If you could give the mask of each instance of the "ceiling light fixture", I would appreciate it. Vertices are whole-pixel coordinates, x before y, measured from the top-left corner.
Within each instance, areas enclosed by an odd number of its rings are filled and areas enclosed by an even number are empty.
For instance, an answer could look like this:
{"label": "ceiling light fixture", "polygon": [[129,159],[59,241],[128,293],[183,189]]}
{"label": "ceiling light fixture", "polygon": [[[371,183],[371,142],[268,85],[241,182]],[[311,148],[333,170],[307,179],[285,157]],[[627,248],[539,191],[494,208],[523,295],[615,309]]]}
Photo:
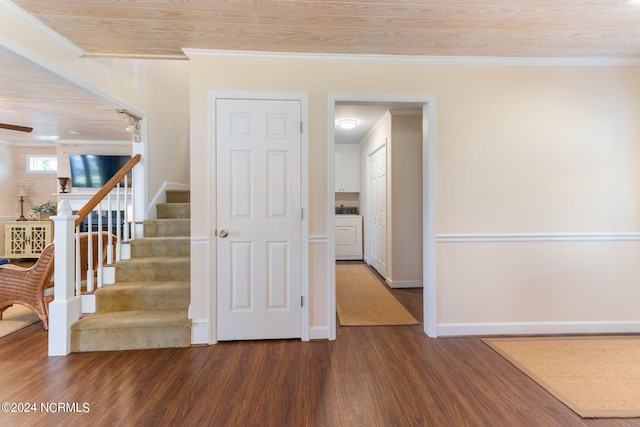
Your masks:
{"label": "ceiling light fixture", "polygon": [[345,129],[351,129],[355,128],[358,124],[358,121],[355,119],[342,119],[337,121],[337,123],[340,128]]}
{"label": "ceiling light fixture", "polygon": [[55,141],[59,139],[59,136],[57,135],[38,135],[40,136],[36,136],[36,139],[43,141]]}

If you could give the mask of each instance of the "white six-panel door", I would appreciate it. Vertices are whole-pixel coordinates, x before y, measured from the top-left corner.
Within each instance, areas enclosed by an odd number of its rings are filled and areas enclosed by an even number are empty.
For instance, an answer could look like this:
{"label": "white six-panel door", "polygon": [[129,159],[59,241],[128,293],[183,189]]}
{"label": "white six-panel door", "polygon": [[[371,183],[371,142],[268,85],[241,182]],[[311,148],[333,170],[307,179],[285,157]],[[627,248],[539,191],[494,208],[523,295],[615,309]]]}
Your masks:
{"label": "white six-panel door", "polygon": [[227,340],[293,338],[301,338],[302,322],[301,297],[302,293],[301,142],[301,106],[299,101],[216,99],[216,153],[217,207],[216,211],[218,340]]}
{"label": "white six-panel door", "polygon": [[368,155],[368,180],[369,198],[368,209],[370,245],[369,264],[379,272],[381,276],[386,277],[387,271],[387,185],[386,173],[387,171],[386,148],[386,144],[384,144]]}

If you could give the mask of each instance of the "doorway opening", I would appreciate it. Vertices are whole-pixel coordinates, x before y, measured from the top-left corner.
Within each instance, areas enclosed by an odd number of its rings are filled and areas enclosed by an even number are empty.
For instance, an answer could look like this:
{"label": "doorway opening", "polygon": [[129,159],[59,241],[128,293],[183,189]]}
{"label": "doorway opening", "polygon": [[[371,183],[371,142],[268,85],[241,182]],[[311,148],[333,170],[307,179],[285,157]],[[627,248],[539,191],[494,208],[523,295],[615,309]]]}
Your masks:
{"label": "doorway opening", "polygon": [[[431,95],[356,94],[329,94],[328,133],[329,137],[328,170],[328,190],[329,209],[327,213],[329,220],[329,299],[328,310],[330,339],[335,339],[336,323],[335,255],[336,245],[335,207],[332,201],[336,200],[338,204],[347,196],[336,193],[335,180],[336,167],[340,167],[336,154],[337,144],[341,138],[336,127],[336,120],[346,118],[344,109],[355,112],[359,109],[382,110],[384,114],[401,116],[406,115],[417,115],[418,125],[421,131],[421,170],[415,179],[419,180],[422,190],[421,209],[418,209],[422,228],[421,239],[417,244],[421,245],[422,253],[421,281],[423,288],[423,316],[422,321],[425,333],[431,337],[437,337],[437,328],[435,264],[435,97]],[[376,215],[368,215],[371,204],[371,194],[362,198],[357,195],[351,198],[358,201],[358,209],[364,214],[363,227],[365,231],[365,239],[363,257],[367,264],[374,265],[367,259],[372,253],[370,245],[374,240],[370,235],[370,230],[376,228],[384,234],[384,224],[379,222],[380,218],[370,221]],[[367,154],[373,153],[377,147],[368,147]],[[360,176],[367,177],[368,171],[364,170]],[[387,274],[384,267],[382,272],[378,270],[383,277]],[[379,145],[388,144],[387,140],[379,141]],[[362,187],[371,185],[367,182],[361,182]],[[387,252],[383,244],[379,248]],[[362,166],[369,168],[364,161]],[[402,283],[397,287],[406,287]],[[362,141],[362,136],[355,143]],[[385,254],[377,253],[378,257]],[[379,221],[376,224],[367,223]]]}

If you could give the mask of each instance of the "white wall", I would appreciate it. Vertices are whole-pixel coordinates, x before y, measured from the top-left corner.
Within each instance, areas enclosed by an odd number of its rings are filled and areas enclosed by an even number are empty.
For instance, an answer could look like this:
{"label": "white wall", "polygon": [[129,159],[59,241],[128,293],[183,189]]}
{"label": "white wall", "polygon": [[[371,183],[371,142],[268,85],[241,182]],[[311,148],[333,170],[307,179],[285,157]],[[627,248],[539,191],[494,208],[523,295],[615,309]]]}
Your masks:
{"label": "white wall", "polygon": [[411,115],[404,112],[399,114],[389,113],[385,114],[360,143],[361,163],[361,184],[360,203],[364,226],[364,244],[365,260],[369,259],[370,249],[369,244],[370,240],[368,226],[368,156],[386,141],[387,147],[387,273],[385,279],[388,285],[395,288],[410,287],[421,287],[423,283],[422,210],[422,120],[421,114]]}
{"label": "white wall", "polygon": [[[192,184],[198,193],[208,178],[206,166],[212,142],[206,139],[208,122],[206,95],[209,90],[232,90],[308,92],[310,120],[310,235],[319,238],[327,235],[327,194],[327,110],[328,93],[410,93],[435,94],[437,101],[437,277],[439,333],[505,332],[514,325],[524,331],[537,327],[561,331],[569,321],[573,328],[609,328],[624,330],[638,327],[640,317],[635,306],[640,297],[640,263],[632,261],[640,247],[637,234],[640,230],[640,122],[640,84],[637,67],[471,66],[403,65],[224,60],[197,58],[191,60],[191,90]],[[205,200],[194,201],[193,230],[201,246],[195,248],[202,266],[191,273],[202,288],[194,288],[195,298],[204,302],[216,285],[206,266],[212,264],[206,253],[212,232]],[[569,241],[556,246],[534,240],[515,250],[511,241],[497,243],[469,241],[479,235],[506,238],[543,233],[567,233]],[[321,329],[330,324],[324,298],[313,299],[312,327]],[[320,278],[327,267],[322,245],[313,244],[310,277]],[[312,295],[323,295],[326,284],[313,279]],[[604,234],[603,240],[583,242],[578,235]],[[604,293],[617,304],[601,304],[601,298],[586,298]],[[631,241],[617,241],[612,233],[630,233]],[[197,312],[204,316],[207,303],[202,303]]]}
{"label": "white wall", "polygon": [[19,199],[15,197],[15,193],[16,185],[14,175],[14,146],[0,142],[0,187],[8,190],[0,192],[0,257],[5,254],[5,229],[4,225],[1,221],[6,220],[16,220],[19,216]]}
{"label": "white wall", "polygon": [[422,204],[423,200],[422,171],[422,115],[394,114],[392,111],[389,178],[391,190],[389,194],[388,205],[390,228],[388,240],[390,262],[389,263],[388,285],[395,288],[408,287],[421,287],[423,283],[423,243]]}
{"label": "white wall", "polygon": [[0,219],[9,218],[16,219],[15,215],[19,212],[19,208],[15,194],[16,185],[15,180],[15,171],[14,146],[0,142],[0,188],[6,189],[0,193]]}
{"label": "white wall", "polygon": [[16,146],[14,149],[14,174],[17,185],[23,185],[27,193],[24,204],[24,216],[29,219],[33,214],[31,209],[33,205],[37,205],[52,201],[57,204],[57,199],[52,195],[57,192],[58,185],[57,176],[57,172],[53,172],[31,173],[27,172],[27,155],[56,155],[56,147],[52,145],[48,146]]}

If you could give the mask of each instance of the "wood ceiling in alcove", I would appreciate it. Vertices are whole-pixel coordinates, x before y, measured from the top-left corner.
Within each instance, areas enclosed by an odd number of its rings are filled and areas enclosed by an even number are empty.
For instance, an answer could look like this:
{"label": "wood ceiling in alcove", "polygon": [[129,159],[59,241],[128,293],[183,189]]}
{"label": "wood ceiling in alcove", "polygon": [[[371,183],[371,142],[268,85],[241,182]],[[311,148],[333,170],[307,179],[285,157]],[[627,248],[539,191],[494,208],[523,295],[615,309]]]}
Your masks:
{"label": "wood ceiling in alcove", "polygon": [[16,5],[62,35],[89,54],[182,57],[181,48],[358,54],[448,55],[459,56],[611,56],[640,57],[640,6],[627,0],[335,0],[236,0],[217,1],[195,0],[146,0],[142,1],[98,0],[89,1],[13,0]]}

